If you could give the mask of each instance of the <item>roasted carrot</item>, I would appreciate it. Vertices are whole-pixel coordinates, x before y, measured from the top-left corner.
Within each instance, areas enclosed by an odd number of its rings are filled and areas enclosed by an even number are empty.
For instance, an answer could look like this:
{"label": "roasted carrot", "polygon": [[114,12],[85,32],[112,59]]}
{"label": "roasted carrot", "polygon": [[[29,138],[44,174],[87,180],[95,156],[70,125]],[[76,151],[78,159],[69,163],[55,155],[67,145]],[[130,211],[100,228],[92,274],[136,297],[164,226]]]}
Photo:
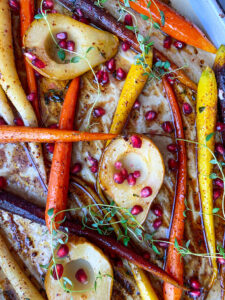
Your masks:
{"label": "roasted carrot", "polygon": [[[170,234],[170,243],[168,250],[166,264],[166,271],[170,274],[181,284],[183,284],[183,263],[181,255],[179,254],[174,245],[176,239],[181,247],[183,242],[184,226],[184,217],[183,213],[185,209],[186,186],[187,174],[187,158],[185,144],[184,140],[178,140],[179,151],[178,154],[178,171],[176,192],[175,201],[174,212],[172,218],[172,224]],[[173,90],[171,86],[168,82],[164,76],[163,83],[171,108],[173,115],[177,138],[181,139],[185,139],[183,128],[182,119],[179,107]],[[182,294],[182,290],[175,287],[168,283],[164,283],[163,292],[164,290],[164,299],[176,300],[180,299]]]}
{"label": "roasted carrot", "polygon": [[[59,143],[61,142],[55,144],[49,181],[46,208],[45,215],[46,225],[51,231],[51,220],[52,216],[61,211],[66,210],[69,181],[70,166],[72,150],[72,143]],[[61,112],[59,124],[59,129],[72,129],[73,125],[75,112],[75,108],[78,96],[80,79],[77,77],[71,82],[65,97]],[[64,217],[65,213],[63,212],[58,214],[54,221],[56,222],[61,221]],[[53,212],[50,216],[49,210],[53,208]],[[59,224],[55,223],[55,227],[58,227]]]}
{"label": "roasted carrot", "polygon": [[[34,16],[34,0],[21,0],[20,3],[20,15],[21,33],[21,37],[23,43],[23,38],[26,32],[33,20]],[[34,70],[25,59],[25,65],[27,77],[27,81],[29,90],[29,93],[34,95],[34,99],[31,103],[35,112],[37,118],[39,123],[41,119],[40,114],[38,97],[38,93],[36,80]]]}
{"label": "roasted carrot", "polygon": [[[197,114],[196,123],[198,142],[199,143],[198,150],[198,176],[200,195],[202,206],[203,218],[206,237],[210,254],[215,257],[216,250],[216,246],[213,210],[213,181],[210,175],[213,170],[213,164],[210,162],[213,158],[212,152],[214,152],[215,144],[214,134],[215,130],[217,115],[217,85],[215,75],[211,68],[207,67],[202,73],[199,82],[198,87],[196,108]],[[217,276],[218,271],[216,258],[212,256],[211,260],[212,262],[213,272],[209,288],[212,286]]]}
{"label": "roasted carrot", "polygon": [[64,130],[44,128],[36,128],[20,126],[20,127],[16,126],[12,126],[0,125],[0,143],[7,143],[30,142],[38,142],[42,143],[59,142],[76,142],[81,141],[104,140],[116,138],[117,134],[94,133],[74,131],[70,130]]}
{"label": "roasted carrot", "polygon": [[[137,12],[150,18],[154,21],[161,25],[161,29],[166,33],[176,39],[193,46],[211,53],[216,53],[216,49],[214,45],[208,40],[203,32],[199,28],[182,16],[180,15],[171,8],[165,4],[158,0],[152,1],[149,8],[148,5],[149,1],[143,0],[139,0],[135,1],[129,1],[131,8]],[[163,22],[162,19],[166,19]],[[123,2],[125,1],[121,0]]]}

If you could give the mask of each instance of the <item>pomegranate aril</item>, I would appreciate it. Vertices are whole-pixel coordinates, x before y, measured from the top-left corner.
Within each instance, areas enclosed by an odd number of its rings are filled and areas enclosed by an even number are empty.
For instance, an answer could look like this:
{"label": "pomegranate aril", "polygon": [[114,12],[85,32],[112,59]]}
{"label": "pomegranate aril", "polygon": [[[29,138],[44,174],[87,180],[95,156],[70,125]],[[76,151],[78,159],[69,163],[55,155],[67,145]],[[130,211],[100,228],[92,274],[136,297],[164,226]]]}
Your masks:
{"label": "pomegranate aril", "polygon": [[135,148],[141,148],[142,145],[142,141],[140,137],[136,135],[132,135],[130,138],[132,146]]}
{"label": "pomegranate aril", "polygon": [[32,59],[32,64],[36,67],[40,69],[45,68],[46,64],[44,62],[37,58],[36,57],[33,61]]}
{"label": "pomegranate aril", "polygon": [[132,173],[128,175],[127,180],[127,181],[130,186],[134,186],[136,183],[136,179]]}
{"label": "pomegranate aril", "polygon": [[163,123],[162,126],[163,130],[167,133],[172,133],[173,131],[174,130],[172,125],[170,121],[167,121]]}
{"label": "pomegranate aril", "polygon": [[53,9],[54,5],[54,2],[51,0],[44,0],[43,2],[43,6],[42,6],[44,10],[51,9]]}
{"label": "pomegranate aril", "polygon": [[83,166],[79,163],[75,163],[73,167],[72,168],[71,173],[74,174],[75,174],[81,171],[82,167]]}
{"label": "pomegranate aril", "polygon": [[106,62],[106,66],[109,72],[111,72],[115,71],[116,67],[116,63],[114,58],[111,58],[110,60]]}
{"label": "pomegranate aril", "polygon": [[31,93],[28,95],[27,94],[27,99],[32,102],[33,101],[36,99],[36,93],[33,92]]}
{"label": "pomegranate aril", "polygon": [[167,81],[172,85],[174,85],[175,81],[175,78],[173,74],[167,74],[166,77]]}
{"label": "pomegranate aril", "polygon": [[25,52],[24,54],[29,60],[33,60],[36,59],[36,56],[30,52]]}
{"label": "pomegranate aril", "polygon": [[59,40],[66,40],[68,36],[67,33],[68,32],[60,32],[56,34],[56,38]]}
{"label": "pomegranate aril", "polygon": [[222,194],[222,191],[219,189],[214,189],[213,192],[213,200],[217,200]]}
{"label": "pomegranate aril", "polygon": [[178,162],[177,161],[173,159],[169,159],[168,161],[168,165],[169,169],[173,171],[178,169]]}
{"label": "pomegranate aril", "polygon": [[190,292],[189,291],[189,295],[195,299],[201,296],[201,291],[199,290],[194,290]]}
{"label": "pomegranate aril", "polygon": [[163,213],[162,209],[160,205],[157,204],[153,206],[151,210],[152,210],[155,215],[159,217],[162,217]]}
{"label": "pomegranate aril", "polygon": [[150,253],[148,252],[144,252],[142,256],[143,256],[144,259],[149,260],[150,258]]}
{"label": "pomegranate aril", "polygon": [[103,70],[100,70],[95,74],[98,82],[101,83],[103,72]]}
{"label": "pomegranate aril", "polygon": [[193,289],[195,290],[199,290],[201,287],[200,283],[199,282],[196,278],[191,278],[190,280],[190,284]]}
{"label": "pomegranate aril", "polygon": [[168,36],[164,39],[163,46],[165,49],[170,49],[172,44],[172,38],[169,36]]}
{"label": "pomegranate aril", "polygon": [[133,215],[137,215],[141,213],[142,211],[143,213],[143,210],[142,206],[138,205],[135,205],[131,210],[131,214]]}
{"label": "pomegranate aril", "polygon": [[215,146],[215,150],[218,154],[223,155],[225,155],[225,149],[222,143],[216,143]]}
{"label": "pomegranate aril", "polygon": [[157,242],[157,245],[160,247],[165,249],[168,248],[169,244],[167,240],[166,239],[162,239],[165,241],[161,241]]}
{"label": "pomegranate aril", "polygon": [[57,252],[57,256],[61,258],[63,258],[67,256],[69,252],[69,249],[67,245],[61,245],[58,250]]}
{"label": "pomegranate aril", "polygon": [[225,131],[225,124],[221,123],[222,122],[217,122],[216,125],[216,130],[219,132],[221,132]]}
{"label": "pomegranate aril", "polygon": [[122,184],[124,182],[124,178],[122,174],[121,175],[121,171],[120,173],[115,173],[113,177],[115,183],[116,182],[118,184]]}
{"label": "pomegranate aril", "polygon": [[130,49],[131,45],[129,42],[125,41],[122,43],[122,50],[124,51],[128,51]]}
{"label": "pomegranate aril", "polygon": [[7,183],[5,178],[2,176],[0,176],[0,189],[1,189],[5,188]]}
{"label": "pomegranate aril", "polygon": [[0,125],[7,125],[7,124],[3,118],[1,116],[0,118]]}
{"label": "pomegranate aril", "polygon": [[98,161],[94,158],[90,156],[89,155],[88,159],[91,165],[90,169],[92,173],[96,173],[98,170]]}
{"label": "pomegranate aril", "polygon": [[75,45],[74,41],[69,40],[69,41],[66,42],[66,49],[70,51],[74,51],[75,49]]}
{"label": "pomegranate aril", "polygon": [[185,114],[186,115],[191,114],[193,110],[192,109],[191,105],[188,103],[184,103],[182,107],[184,115]]}
{"label": "pomegranate aril", "polygon": [[122,68],[118,68],[116,71],[116,78],[119,80],[124,80],[126,78],[127,74]]}
{"label": "pomegranate aril", "polygon": [[90,23],[88,19],[83,17],[79,18],[79,21],[83,23],[88,25]]}
{"label": "pomegranate aril", "polygon": [[141,191],[141,194],[140,194],[142,198],[146,198],[152,195],[152,188],[148,186],[144,187]]}
{"label": "pomegranate aril", "polygon": [[65,40],[61,40],[58,44],[59,47],[63,49],[66,49],[67,45],[67,44]]}
{"label": "pomegranate aril", "polygon": [[119,169],[117,170],[121,169],[122,165],[122,163],[118,161],[116,161],[114,165],[116,169]]}
{"label": "pomegranate aril", "polygon": [[155,111],[151,110],[147,112],[146,111],[145,118],[148,122],[149,121],[155,120],[157,116],[157,113]]}
{"label": "pomegranate aril", "polygon": [[105,85],[105,84],[109,83],[109,76],[108,72],[104,71],[103,72],[101,81],[101,85]]}
{"label": "pomegranate aril", "polygon": [[213,181],[214,185],[215,185],[221,188],[224,188],[224,183],[222,179],[218,178],[217,178]]}
{"label": "pomegranate aril", "polygon": [[153,223],[153,227],[156,231],[162,224],[162,220],[159,218],[157,218]]}
{"label": "pomegranate aril", "polygon": [[76,12],[79,17],[83,17],[84,15],[81,9],[77,8],[79,9],[76,9]]}
{"label": "pomegranate aril", "polygon": [[218,257],[220,258],[217,258],[218,263],[222,265],[224,265],[225,263],[225,259],[222,257]]}
{"label": "pomegranate aril", "polygon": [[54,152],[54,148],[55,144],[53,143],[47,143],[46,146],[47,151],[52,154]]}
{"label": "pomegranate aril", "polygon": [[[61,278],[63,274],[64,269],[62,264],[56,264],[54,268],[53,267],[52,275],[55,280],[57,280]],[[57,275],[58,273],[58,277]]]}
{"label": "pomegranate aril", "polygon": [[121,172],[122,177],[123,175],[124,180],[127,179],[128,175],[128,171],[124,168],[122,168],[120,174]]}
{"label": "pomegranate aril", "polygon": [[98,169],[98,164],[95,164],[92,166],[91,167],[90,169],[92,173],[97,173]]}
{"label": "pomegranate aril", "polygon": [[173,143],[171,144],[170,144],[167,146],[167,150],[172,153],[176,153],[178,150],[178,145]]}
{"label": "pomegranate aril", "polygon": [[15,118],[14,120],[14,124],[17,126],[24,126],[24,123],[22,119],[18,117],[19,118]]}
{"label": "pomegranate aril", "polygon": [[136,100],[133,107],[135,109],[139,109],[140,107],[140,102],[137,100]]}
{"label": "pomegranate aril", "polygon": [[93,112],[94,116],[96,117],[100,117],[104,115],[105,115],[105,109],[101,107],[96,107]]}
{"label": "pomegranate aril", "polygon": [[186,44],[181,41],[178,41],[178,40],[174,42],[174,46],[178,49],[183,49],[184,48]]}
{"label": "pomegranate aril", "polygon": [[135,178],[139,178],[141,175],[140,171],[137,170],[133,172],[133,175]]}
{"label": "pomegranate aril", "polygon": [[88,278],[87,275],[83,269],[80,269],[76,272],[75,277],[77,280],[78,281],[83,284],[86,284],[88,282]]}
{"label": "pomegranate aril", "polygon": [[17,0],[9,0],[9,4],[10,8],[14,10],[15,11],[19,11],[19,6],[20,8],[19,3]]}
{"label": "pomegranate aril", "polygon": [[124,18],[124,24],[130,26],[132,26],[133,22],[132,17],[130,14],[126,14]]}

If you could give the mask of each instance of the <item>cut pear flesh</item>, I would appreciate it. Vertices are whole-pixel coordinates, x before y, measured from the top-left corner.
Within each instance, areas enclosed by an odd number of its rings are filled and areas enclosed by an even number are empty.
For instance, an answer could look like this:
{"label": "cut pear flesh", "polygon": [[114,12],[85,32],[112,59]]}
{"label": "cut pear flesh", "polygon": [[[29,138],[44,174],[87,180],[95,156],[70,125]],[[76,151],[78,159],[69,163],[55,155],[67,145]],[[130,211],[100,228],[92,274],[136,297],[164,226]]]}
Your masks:
{"label": "cut pear flesh", "polygon": [[[132,213],[132,209],[134,209],[134,214],[138,222],[142,224],[145,220],[147,216],[151,203],[158,193],[163,182],[165,170],[162,156],[159,150],[156,146],[150,139],[143,135],[135,134],[126,138],[119,137],[111,141],[103,153],[100,163],[98,176],[101,187],[108,197],[113,200],[117,206],[129,209]],[[121,174],[122,169],[126,169],[128,174],[132,174],[136,171],[140,172],[139,177],[135,179],[136,183],[133,185],[129,185],[127,179],[119,183],[115,182],[115,174]],[[131,141],[133,136],[141,142],[136,148]],[[147,193],[148,195],[148,190],[151,190],[151,195],[147,196],[142,190],[147,187]],[[121,169],[118,168],[118,161],[121,166]]]}
{"label": "cut pear flesh", "polygon": [[[55,13],[57,14],[47,14],[47,23],[44,18],[33,21],[30,27],[24,37],[25,52],[31,54],[30,57],[36,57],[42,61],[45,65],[44,69],[32,64],[32,58],[26,58],[29,63],[39,72],[44,76],[59,80],[63,80],[72,79],[83,74],[92,68],[100,64],[105,62],[115,55],[117,51],[119,43],[118,38],[112,34],[92,27],[81,22],[75,20],[71,17]],[[66,58],[62,61],[57,53],[58,51],[56,34],[60,32],[66,32],[69,40],[75,43],[75,53],[70,53],[65,50]],[[50,25],[51,33],[49,29],[48,24]],[[52,39],[51,32],[55,39]],[[75,63],[71,62],[72,57]]]}
{"label": "cut pear flesh", "polygon": [[[57,249],[55,253],[56,262],[63,265],[63,273],[61,279],[55,280],[51,274],[52,264],[48,269],[45,279],[45,288],[49,300],[84,300],[82,299],[91,300],[99,299],[104,300],[110,300],[111,298],[113,282],[113,271],[110,262],[100,249],[83,238],[71,237],[66,245],[68,246],[69,250],[68,255],[65,257],[57,260]],[[83,284],[76,279],[76,275],[79,270],[83,270],[87,277],[87,281]],[[65,277],[69,279],[72,283],[72,286],[68,284],[65,286],[72,291],[75,291],[71,293],[67,293],[61,286]],[[96,282],[97,286],[96,291],[94,288]],[[102,278],[98,278],[100,273]]]}

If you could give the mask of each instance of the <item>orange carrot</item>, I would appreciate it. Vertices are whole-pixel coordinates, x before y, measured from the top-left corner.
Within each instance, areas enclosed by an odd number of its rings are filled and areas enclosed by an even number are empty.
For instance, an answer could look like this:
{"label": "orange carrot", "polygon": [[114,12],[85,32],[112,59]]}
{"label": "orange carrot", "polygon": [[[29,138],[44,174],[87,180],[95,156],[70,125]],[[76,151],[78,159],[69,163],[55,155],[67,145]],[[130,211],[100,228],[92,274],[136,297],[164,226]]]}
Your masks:
{"label": "orange carrot", "polygon": [[[183,284],[183,263],[182,258],[174,246],[175,239],[181,247],[183,242],[184,224],[184,217],[183,213],[185,209],[186,186],[187,174],[187,158],[185,144],[184,140],[178,140],[179,151],[178,154],[178,166],[177,187],[175,200],[175,204],[171,229],[170,234],[170,244],[168,249],[166,265],[166,269],[164,269],[180,283],[178,284]],[[183,128],[182,119],[178,104],[173,90],[171,86],[168,82],[164,76],[163,78],[163,82],[166,93],[172,110],[176,131],[177,138],[181,139],[185,139]],[[182,290],[175,287],[168,283],[164,283],[164,300],[176,300],[180,299],[182,294]]]}
{"label": "orange carrot", "polygon": [[[21,32],[22,44],[23,42],[23,38],[25,33],[29,27],[33,20],[34,16],[34,0],[20,0],[20,16]],[[37,84],[35,76],[34,70],[30,65],[25,58],[25,64],[27,77],[27,81],[30,94],[34,95],[34,99],[31,103],[33,107],[36,114],[36,116],[39,122],[39,124],[41,119],[40,114],[38,96]]]}
{"label": "orange carrot", "polygon": [[[148,8],[148,4],[150,1],[142,0],[138,0],[136,1],[129,1],[131,8],[137,12],[150,18],[152,17],[153,21],[161,25],[161,29],[166,33],[176,39],[181,41],[185,43],[196,47],[211,53],[216,53],[216,49],[212,43],[208,40],[204,34],[199,28],[182,16],[180,15],[171,8],[158,0],[151,1],[151,5]],[[165,22],[161,20],[165,18]],[[120,0],[123,2],[125,0]]]}
{"label": "orange carrot", "polygon": [[18,127],[19,126],[14,126],[0,125],[0,143],[7,143],[30,142],[50,143],[55,142],[74,142],[83,141],[102,140],[112,139],[118,136],[114,134],[96,133],[82,132],[70,130],[64,130],[44,128],[34,128],[22,126]]}
{"label": "orange carrot", "polygon": [[[69,180],[70,168],[72,149],[72,143],[59,143],[61,142],[55,144],[49,181],[46,207],[45,214],[46,225],[50,231],[51,227],[51,220],[52,216],[66,209],[67,203]],[[79,77],[72,80],[66,94],[61,112],[59,124],[59,129],[72,129],[73,125],[75,112],[75,108],[78,96],[80,79]],[[65,214],[66,213],[62,212],[55,217],[54,221],[58,222],[63,220]],[[60,225],[55,223],[54,227],[58,227]],[[52,214],[48,213],[53,210]]]}

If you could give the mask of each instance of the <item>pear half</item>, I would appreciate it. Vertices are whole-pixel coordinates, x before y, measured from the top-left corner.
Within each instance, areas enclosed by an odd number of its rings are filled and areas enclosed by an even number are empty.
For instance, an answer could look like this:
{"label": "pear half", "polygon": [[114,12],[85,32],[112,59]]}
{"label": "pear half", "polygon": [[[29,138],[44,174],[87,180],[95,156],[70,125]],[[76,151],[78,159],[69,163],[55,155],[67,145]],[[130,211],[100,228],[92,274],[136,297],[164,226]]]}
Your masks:
{"label": "pear half", "polygon": [[[165,170],[163,159],[159,150],[153,142],[147,137],[142,135],[136,134],[123,138],[124,137],[119,137],[111,141],[111,142],[106,148],[102,156],[100,163],[98,176],[101,187],[108,197],[114,201],[117,206],[129,209],[132,214],[134,208],[134,214],[138,222],[142,224],[145,220],[152,202],[157,195],[163,182]],[[139,171],[141,176],[136,179],[135,185],[129,185],[126,179],[120,184],[116,183],[114,179],[115,174],[121,172],[122,168],[126,169],[128,174],[134,174],[134,171]],[[142,197],[142,189],[146,188],[150,187],[152,193],[148,196]],[[132,143],[132,136],[139,142],[136,148]],[[118,161],[122,165],[121,169],[116,168],[116,162],[118,165]]]}
{"label": "pear half", "polygon": [[[118,38],[112,34],[92,27],[81,22],[75,20],[71,17],[56,13],[57,14],[47,14],[47,23],[44,18],[33,21],[24,37],[24,42],[25,52],[30,54],[30,56],[36,57],[45,63],[45,67],[41,69],[34,65],[30,59],[26,57],[27,61],[40,73],[44,76],[59,80],[65,80],[72,79],[83,74],[92,68],[100,64],[105,62],[115,55],[117,51],[119,43]],[[62,61],[59,56],[58,51],[56,34],[60,32],[66,32],[68,36],[67,40],[72,40],[75,44],[75,53],[70,53],[66,51],[66,57]],[[55,39],[52,39],[51,32]],[[86,58],[78,57],[80,55]],[[49,25],[51,29],[50,33]]]}
{"label": "pear half", "polygon": [[[63,273],[61,279],[57,280],[53,278],[51,268],[52,270],[52,264],[48,269],[45,279],[45,288],[49,300],[84,300],[82,299],[91,300],[99,299],[104,300],[110,300],[111,298],[113,282],[113,271],[110,262],[100,249],[86,240],[86,239],[73,236],[71,237],[66,245],[69,249],[68,255],[63,258],[57,260],[57,252],[59,248],[56,249],[55,256],[57,262],[63,266]],[[82,268],[87,276],[87,280],[85,283],[81,283],[76,279],[76,275]],[[61,286],[60,281],[63,286],[64,279],[66,277],[72,282],[73,286],[67,284],[66,287],[73,291],[80,291],[78,292],[66,293]],[[102,278],[96,280],[97,276]],[[94,288],[96,281],[96,289]]]}

